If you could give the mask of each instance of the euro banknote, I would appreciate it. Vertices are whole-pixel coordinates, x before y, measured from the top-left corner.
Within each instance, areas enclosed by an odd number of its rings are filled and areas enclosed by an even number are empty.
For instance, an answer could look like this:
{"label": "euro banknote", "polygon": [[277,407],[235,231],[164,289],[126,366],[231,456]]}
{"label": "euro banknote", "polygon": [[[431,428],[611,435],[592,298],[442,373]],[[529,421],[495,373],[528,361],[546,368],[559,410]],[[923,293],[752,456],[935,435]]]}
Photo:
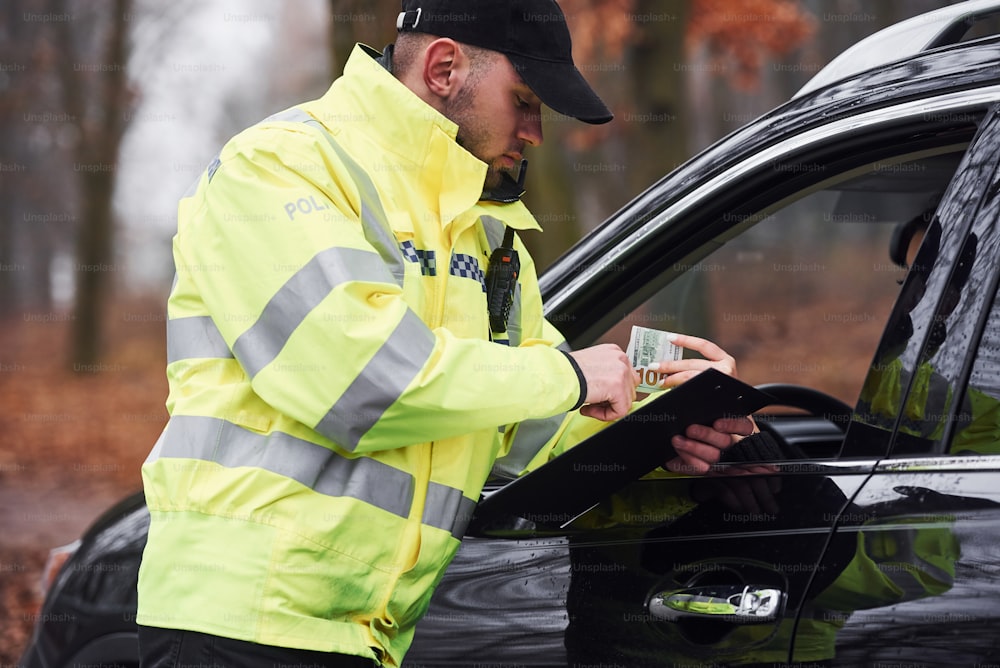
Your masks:
{"label": "euro banknote", "polygon": [[668,374],[649,369],[650,364],[673,360],[682,359],[683,349],[671,342],[672,333],[665,331],[638,326],[633,326],[631,332],[630,339],[626,353],[630,360],[633,368],[639,377],[640,383],[636,390],[640,392],[654,392],[664,389],[656,385]]}

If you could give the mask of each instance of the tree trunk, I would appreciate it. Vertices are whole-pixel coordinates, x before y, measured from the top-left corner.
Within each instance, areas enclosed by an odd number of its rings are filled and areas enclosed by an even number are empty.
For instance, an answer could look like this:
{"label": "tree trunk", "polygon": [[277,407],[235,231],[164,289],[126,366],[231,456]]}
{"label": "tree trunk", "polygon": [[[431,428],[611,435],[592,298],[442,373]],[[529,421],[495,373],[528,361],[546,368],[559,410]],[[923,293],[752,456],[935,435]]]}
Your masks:
{"label": "tree trunk", "polygon": [[[688,158],[695,147],[689,144],[690,115],[697,112],[686,99],[687,81],[691,65],[685,52],[684,43],[688,17],[688,3],[665,3],[660,0],[638,0],[635,8],[637,38],[629,53],[628,67],[634,111],[624,119],[628,124],[627,141],[629,197],[637,195]],[[657,294],[647,304],[650,311],[678,316],[676,320],[666,320],[685,333],[711,337],[710,317],[711,309],[704,272],[694,272],[684,279],[688,284],[683,305],[666,301]]]}
{"label": "tree trunk", "polygon": [[100,357],[102,350],[102,312],[110,291],[114,268],[112,209],[111,205],[114,183],[114,171],[86,173],[81,179],[83,197],[82,222],[76,250],[77,264],[75,268],[76,284],[76,298],[73,325],[73,369],[77,371],[91,369]]}
{"label": "tree trunk", "polygon": [[396,0],[330,0],[330,10],[331,72],[334,77],[339,77],[347,60],[356,43],[361,42],[378,49],[395,40],[395,19],[400,10],[400,2]]}
{"label": "tree trunk", "polygon": [[[102,309],[108,296],[115,266],[113,236],[112,199],[119,148],[126,126],[129,92],[127,87],[126,64],[128,55],[127,30],[132,0],[114,0],[108,11],[95,17],[95,30],[106,29],[106,34],[92,61],[73,47],[82,40],[74,32],[71,20],[57,24],[61,45],[57,69],[67,112],[79,120],[80,137],[75,154],[74,168],[80,183],[81,217],[77,240],[75,273],[76,289],[72,339],[71,360],[73,370],[91,370],[99,359],[102,348]],[[92,72],[79,64],[96,63],[99,67]]]}

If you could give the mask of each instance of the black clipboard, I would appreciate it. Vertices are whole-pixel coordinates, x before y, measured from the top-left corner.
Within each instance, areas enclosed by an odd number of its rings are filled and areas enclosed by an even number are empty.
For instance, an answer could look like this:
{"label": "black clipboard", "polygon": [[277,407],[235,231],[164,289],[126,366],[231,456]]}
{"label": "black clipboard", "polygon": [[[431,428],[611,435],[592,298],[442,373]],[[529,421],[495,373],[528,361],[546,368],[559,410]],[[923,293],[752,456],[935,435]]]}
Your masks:
{"label": "black clipboard", "polygon": [[491,518],[516,516],[545,525],[563,525],[630,482],[644,476],[677,455],[670,441],[672,436],[681,433],[691,424],[710,424],[722,417],[748,415],[778,400],[767,393],[714,369],[708,369],[658,397],[532,472],[509,483],[480,502],[475,513],[474,525],[488,524]]}

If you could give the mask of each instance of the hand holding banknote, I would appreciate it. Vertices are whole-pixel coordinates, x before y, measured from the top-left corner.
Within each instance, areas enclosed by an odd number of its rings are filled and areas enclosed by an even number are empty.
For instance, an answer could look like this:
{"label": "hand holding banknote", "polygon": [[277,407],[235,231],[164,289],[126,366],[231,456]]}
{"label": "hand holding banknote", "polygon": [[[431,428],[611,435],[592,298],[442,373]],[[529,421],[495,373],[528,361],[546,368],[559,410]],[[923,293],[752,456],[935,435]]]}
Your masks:
{"label": "hand holding banknote", "polygon": [[[638,392],[650,392],[676,386],[708,368],[714,368],[733,377],[737,377],[735,359],[720,347],[707,339],[637,326],[633,326],[630,341],[626,352],[639,379]],[[683,358],[684,348],[701,354],[702,358]]]}
{"label": "hand holding banknote", "polygon": [[584,405],[580,410],[581,414],[604,421],[612,421],[627,415],[636,397],[636,382],[629,360],[621,348],[613,344],[602,344],[571,353],[586,381],[587,394]]}
{"label": "hand holding banknote", "polygon": [[[656,391],[676,386],[710,367],[737,378],[735,359],[715,343],[703,338],[633,326],[632,336],[627,351],[636,373],[639,391]],[[745,416],[721,418],[712,425],[690,425],[684,435],[674,436],[671,442],[679,455],[665,464],[666,469],[680,473],[704,473],[719,460],[722,451],[741,438],[759,431],[752,419]],[[683,348],[700,354],[701,358],[683,358]]]}

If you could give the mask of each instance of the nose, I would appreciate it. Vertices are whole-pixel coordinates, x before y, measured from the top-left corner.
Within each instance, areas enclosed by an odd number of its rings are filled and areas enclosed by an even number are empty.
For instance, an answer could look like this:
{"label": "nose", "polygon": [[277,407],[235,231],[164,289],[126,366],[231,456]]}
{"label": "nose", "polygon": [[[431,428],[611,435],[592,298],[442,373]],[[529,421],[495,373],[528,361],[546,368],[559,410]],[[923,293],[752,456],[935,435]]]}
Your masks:
{"label": "nose", "polygon": [[534,147],[540,146],[543,141],[543,136],[541,120],[541,109],[540,105],[534,105],[522,115],[518,128],[518,139]]}

